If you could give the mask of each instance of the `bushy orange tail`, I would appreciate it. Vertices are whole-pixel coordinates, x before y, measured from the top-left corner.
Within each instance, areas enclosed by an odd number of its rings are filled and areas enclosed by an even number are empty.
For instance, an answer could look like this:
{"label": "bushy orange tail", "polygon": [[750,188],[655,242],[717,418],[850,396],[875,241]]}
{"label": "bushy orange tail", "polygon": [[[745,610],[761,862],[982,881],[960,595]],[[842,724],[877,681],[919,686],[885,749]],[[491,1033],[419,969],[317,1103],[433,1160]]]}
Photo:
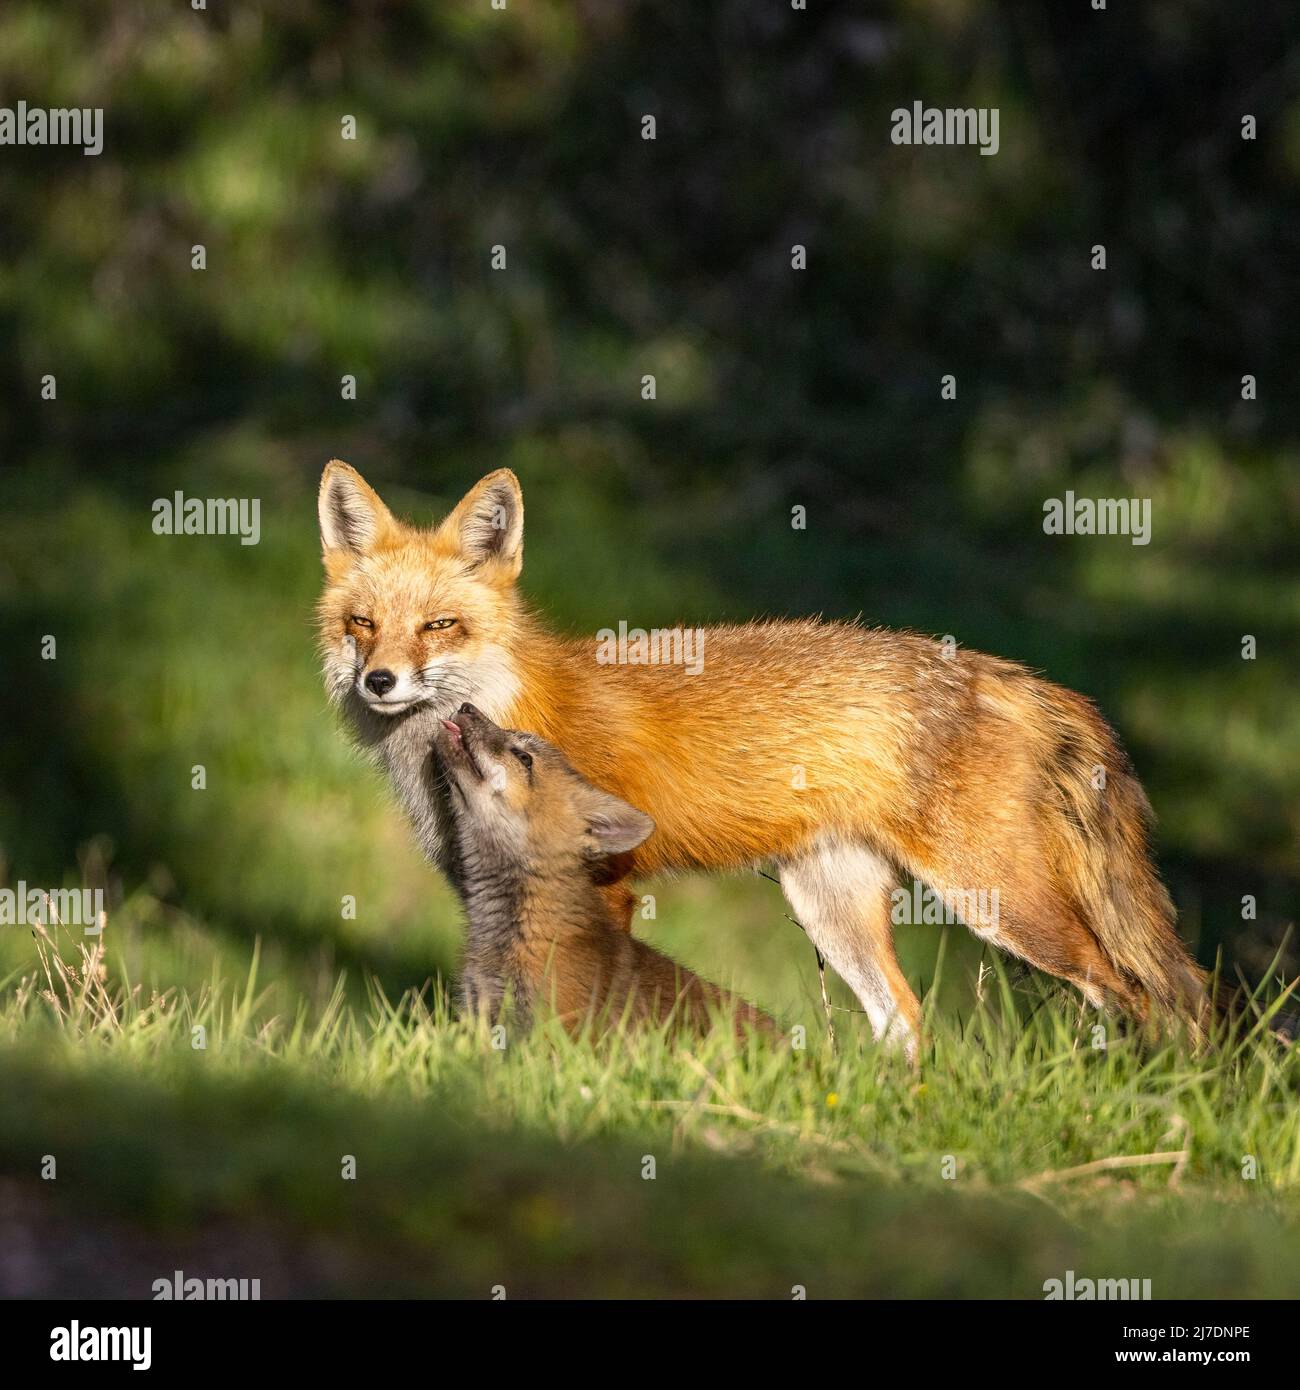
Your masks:
{"label": "bushy orange tail", "polygon": [[1089,701],[1069,691],[1051,688],[1046,711],[1051,737],[1046,741],[1044,771],[1059,814],[1052,816],[1062,891],[1069,895],[1117,972],[1133,989],[1135,998],[1127,1003],[1144,1017],[1151,1013],[1183,1021],[1199,1032],[1209,1005],[1205,973],[1196,965],[1178,933],[1172,901],[1152,866],[1148,836],[1153,817],[1148,800],[1114,734]]}

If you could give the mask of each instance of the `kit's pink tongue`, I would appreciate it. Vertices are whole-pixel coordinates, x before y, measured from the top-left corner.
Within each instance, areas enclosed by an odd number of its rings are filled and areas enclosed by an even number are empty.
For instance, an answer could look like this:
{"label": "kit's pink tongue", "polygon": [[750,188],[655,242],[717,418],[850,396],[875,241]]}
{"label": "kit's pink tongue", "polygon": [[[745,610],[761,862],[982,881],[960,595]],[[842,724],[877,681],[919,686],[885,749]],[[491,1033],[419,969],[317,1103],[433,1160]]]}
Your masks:
{"label": "kit's pink tongue", "polygon": [[459,726],[452,721],[447,719],[442,719],[440,723],[458,745],[461,742],[462,732]]}

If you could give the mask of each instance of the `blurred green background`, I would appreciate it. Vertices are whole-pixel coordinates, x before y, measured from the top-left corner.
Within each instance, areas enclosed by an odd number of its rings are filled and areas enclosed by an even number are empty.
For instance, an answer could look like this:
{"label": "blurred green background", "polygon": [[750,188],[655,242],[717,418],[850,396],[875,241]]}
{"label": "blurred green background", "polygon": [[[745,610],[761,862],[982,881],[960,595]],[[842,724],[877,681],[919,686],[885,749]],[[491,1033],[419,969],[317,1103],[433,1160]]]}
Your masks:
{"label": "blurred green background", "polygon": [[[1275,952],[1300,898],[1300,709],[1294,692],[1300,615],[1300,314],[1300,58],[1292,3],[1260,0],[1246,17],[1211,0],[1064,7],[974,0],[697,6],[468,0],[394,3],[75,7],[9,0],[0,13],[0,104],[103,106],[105,149],[0,149],[0,661],[0,846],[5,881],[106,883],[127,925],[113,940],[137,977],[171,984],[264,940],[268,970],[321,995],[340,966],[398,989],[454,968],[460,930],[450,894],[418,858],[380,780],[351,754],[327,710],[315,666],[311,611],[320,581],[313,495],[325,459],[347,458],[408,517],[433,520],[488,468],[513,466],[526,492],[526,592],[568,630],[818,612],[919,629],[1025,662],[1098,699],[1131,750],[1160,819],[1158,852],[1189,938],[1259,976]],[[811,958],[774,886],[759,879],[663,883],[651,939],[791,1016],[815,997]],[[1000,108],[1001,152],[891,145],[890,110],[913,103]],[[1153,540],[1044,536],[1041,503],[1064,492],[1152,499]],[[262,542],[152,534],[152,500],[185,495],[261,498]],[[902,945],[914,983],[933,973],[935,933],[917,928]],[[16,932],[0,948],[16,964],[30,944]]]}

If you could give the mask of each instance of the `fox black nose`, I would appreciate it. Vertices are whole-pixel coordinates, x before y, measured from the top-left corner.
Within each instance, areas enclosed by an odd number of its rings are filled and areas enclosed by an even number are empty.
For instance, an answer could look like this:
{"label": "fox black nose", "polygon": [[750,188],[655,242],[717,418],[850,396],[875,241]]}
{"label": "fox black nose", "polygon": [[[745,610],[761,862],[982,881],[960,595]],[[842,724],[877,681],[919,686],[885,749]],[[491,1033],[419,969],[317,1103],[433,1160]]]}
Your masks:
{"label": "fox black nose", "polygon": [[396,685],[397,679],[393,673],[386,669],[380,669],[371,672],[365,677],[365,687],[374,694],[382,697]]}
{"label": "fox black nose", "polygon": [[465,702],[460,707],[458,711],[459,714],[480,718],[484,718],[481,712],[471,703]]}

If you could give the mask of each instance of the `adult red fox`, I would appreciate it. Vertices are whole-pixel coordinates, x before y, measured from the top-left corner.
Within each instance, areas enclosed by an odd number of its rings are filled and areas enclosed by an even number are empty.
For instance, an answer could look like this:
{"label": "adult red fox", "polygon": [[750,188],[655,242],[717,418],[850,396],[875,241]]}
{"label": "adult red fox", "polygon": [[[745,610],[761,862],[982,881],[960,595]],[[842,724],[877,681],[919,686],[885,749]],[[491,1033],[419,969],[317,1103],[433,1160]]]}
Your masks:
{"label": "adult red fox", "polygon": [[775,1024],[760,1011],[693,974],[627,932],[599,887],[611,859],[640,845],[655,829],[651,818],[580,777],[555,747],[531,732],[502,729],[467,702],[449,719],[441,720],[435,748],[444,779],[457,884],[469,925],[461,992],[466,1011],[498,1018],[508,998],[513,1021],[526,1028],[538,1004],[549,1004],[565,1026],[654,1023],[703,1034],[717,1021],[727,1021],[742,1036],[747,1029],[776,1034]]}
{"label": "adult red fox", "polygon": [[431,750],[442,720],[468,700],[501,725],[534,731],[554,744],[586,779],[648,813],[657,829],[611,869],[610,900],[626,922],[632,900],[621,878],[673,869],[732,869],[773,862],[798,921],[865,1008],[876,1035],[915,1051],[920,1007],[894,956],[891,893],[904,873],[949,901],[996,892],[997,916],[966,924],[998,946],[1076,985],[1093,1005],[1114,1004],[1133,1015],[1199,1015],[1205,982],[1176,933],[1172,905],[1147,855],[1149,804],[1125,754],[1091,703],[1013,663],[911,634],[815,620],[768,621],[694,631],[689,662],[644,649],[555,635],[530,610],[516,588],[523,557],[523,502],[517,478],[504,468],[482,479],[440,524],[424,530],[400,523],[354,469],[334,460],[323,473],[318,504],[327,583],[318,609],[327,688],[346,712],[360,743],[383,761],[430,860],[454,876]]}

